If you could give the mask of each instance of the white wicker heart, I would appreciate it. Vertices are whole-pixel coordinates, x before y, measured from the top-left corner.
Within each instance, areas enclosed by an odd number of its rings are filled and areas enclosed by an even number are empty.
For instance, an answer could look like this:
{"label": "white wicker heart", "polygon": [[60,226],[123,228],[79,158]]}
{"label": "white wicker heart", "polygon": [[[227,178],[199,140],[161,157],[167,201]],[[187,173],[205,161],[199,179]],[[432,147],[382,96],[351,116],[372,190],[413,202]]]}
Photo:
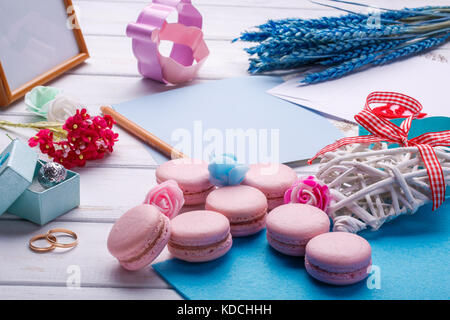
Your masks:
{"label": "white wicker heart", "polygon": [[[385,222],[402,214],[414,214],[418,208],[431,200],[431,194],[427,172],[421,158],[420,153],[416,147],[410,147],[387,149],[387,143],[382,143],[369,150],[369,145],[355,144],[324,154],[316,177],[329,186],[332,200],[327,212],[334,222],[333,231],[343,231],[356,233],[368,227],[376,230]],[[435,151],[443,169],[446,185],[450,185],[450,148],[436,147]]]}

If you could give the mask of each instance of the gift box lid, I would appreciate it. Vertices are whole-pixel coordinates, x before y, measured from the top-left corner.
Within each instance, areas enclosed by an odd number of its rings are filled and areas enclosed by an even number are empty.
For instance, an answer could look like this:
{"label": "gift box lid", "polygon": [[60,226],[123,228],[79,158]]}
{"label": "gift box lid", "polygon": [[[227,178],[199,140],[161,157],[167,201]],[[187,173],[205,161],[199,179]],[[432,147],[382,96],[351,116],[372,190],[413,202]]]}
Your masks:
{"label": "gift box lid", "polygon": [[38,158],[37,153],[32,150],[28,145],[17,139],[15,139],[0,153],[0,215],[2,215],[9,207],[32,183],[35,169]]}

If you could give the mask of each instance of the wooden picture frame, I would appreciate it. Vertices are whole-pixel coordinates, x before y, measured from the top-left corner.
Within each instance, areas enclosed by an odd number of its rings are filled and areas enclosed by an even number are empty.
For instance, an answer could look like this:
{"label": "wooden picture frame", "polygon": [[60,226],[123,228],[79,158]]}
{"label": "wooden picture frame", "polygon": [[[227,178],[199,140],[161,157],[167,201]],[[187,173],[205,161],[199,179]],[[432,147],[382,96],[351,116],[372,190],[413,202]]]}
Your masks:
{"label": "wooden picture frame", "polygon": [[[76,27],[71,28],[73,32],[75,39],[79,49],[79,53],[68,59],[42,74],[30,80],[17,88],[11,88],[8,82],[7,77],[0,58],[0,107],[5,107],[22,97],[35,86],[43,85],[85,61],[85,60],[89,58],[89,53],[74,10],[73,9],[73,4],[71,0],[58,0],[63,2],[66,9],[67,21],[71,21],[72,25]],[[39,3],[39,1],[34,1],[32,3]]]}

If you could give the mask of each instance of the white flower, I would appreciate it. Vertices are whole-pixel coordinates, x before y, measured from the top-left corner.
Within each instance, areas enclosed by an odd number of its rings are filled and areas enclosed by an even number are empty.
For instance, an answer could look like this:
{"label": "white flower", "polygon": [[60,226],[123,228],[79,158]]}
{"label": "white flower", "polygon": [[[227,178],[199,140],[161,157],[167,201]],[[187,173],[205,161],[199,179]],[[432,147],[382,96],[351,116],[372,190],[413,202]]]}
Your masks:
{"label": "white flower", "polygon": [[62,90],[57,88],[41,86],[37,86],[30,91],[25,95],[25,103],[29,111],[42,117],[47,118],[47,114],[49,106],[54,99],[59,95],[62,94]]}
{"label": "white flower", "polygon": [[59,95],[54,100],[49,103],[47,115],[47,121],[54,122],[65,123],[68,118],[76,114],[76,110],[82,105],[77,101],[73,100],[65,96]]}

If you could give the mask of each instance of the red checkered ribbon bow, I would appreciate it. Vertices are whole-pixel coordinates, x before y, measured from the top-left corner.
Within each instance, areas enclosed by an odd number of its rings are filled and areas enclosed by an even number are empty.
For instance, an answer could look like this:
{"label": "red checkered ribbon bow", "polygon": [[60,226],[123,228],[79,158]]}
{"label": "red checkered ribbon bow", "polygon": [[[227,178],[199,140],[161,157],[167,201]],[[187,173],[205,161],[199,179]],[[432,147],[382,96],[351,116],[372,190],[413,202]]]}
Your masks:
{"label": "red checkered ribbon bow", "polygon": [[[437,209],[443,202],[445,197],[445,182],[442,168],[433,148],[436,146],[450,146],[450,131],[432,132],[426,133],[409,140],[408,135],[411,125],[413,119],[419,117],[423,106],[415,99],[403,94],[392,92],[373,92],[367,97],[366,104],[363,110],[355,116],[355,120],[372,134],[367,136],[348,137],[339,140],[323,148],[312,158],[307,162],[310,163],[319,156],[348,144],[359,143],[373,143],[382,141],[396,143],[404,147],[417,147],[420,152],[423,161],[426,167],[431,188],[433,204],[433,210]],[[383,103],[396,105],[406,110],[410,113],[402,123],[398,126],[390,122],[381,113],[374,113],[370,106],[373,103]]]}

